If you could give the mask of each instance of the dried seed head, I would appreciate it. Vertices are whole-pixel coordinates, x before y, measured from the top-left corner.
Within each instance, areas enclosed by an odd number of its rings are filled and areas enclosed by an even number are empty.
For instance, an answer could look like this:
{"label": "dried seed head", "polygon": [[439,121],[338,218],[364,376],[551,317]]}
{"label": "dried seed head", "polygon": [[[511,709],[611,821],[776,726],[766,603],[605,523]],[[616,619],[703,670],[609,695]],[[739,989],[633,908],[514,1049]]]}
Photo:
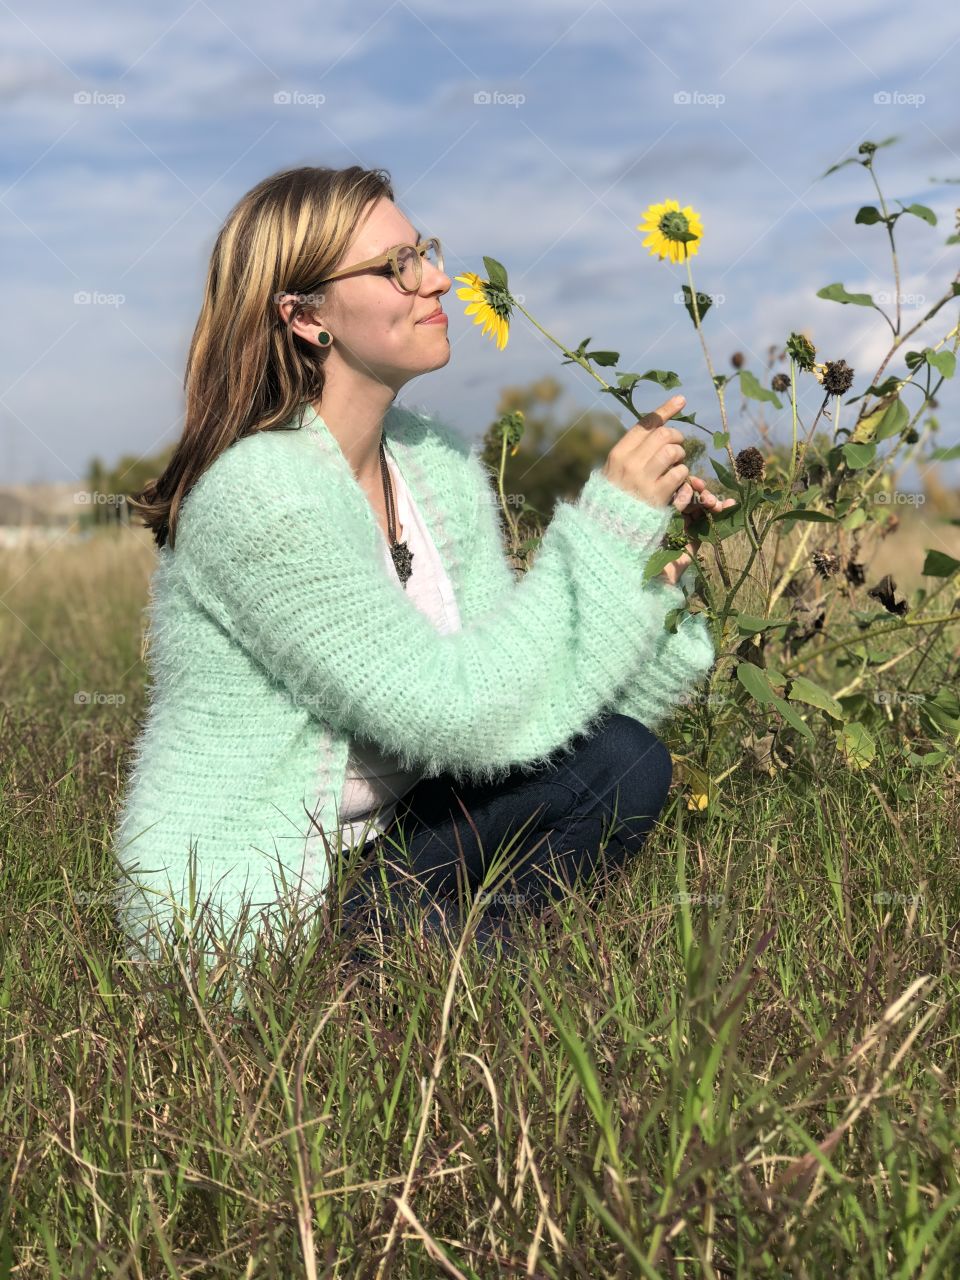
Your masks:
{"label": "dried seed head", "polygon": [[825,391],[830,394],[837,395],[845,394],[852,385],[854,377],[854,370],[850,368],[845,360],[840,360],[834,362],[826,361],[823,379],[823,386]]}
{"label": "dried seed head", "polygon": [[740,368],[743,366],[745,359],[743,353],[738,351],[731,355],[731,363],[734,368]]}
{"label": "dried seed head", "polygon": [[736,456],[734,461],[736,474],[740,480],[761,480],[764,474],[765,462],[763,456],[757,448],[750,446],[740,451]]}
{"label": "dried seed head", "polygon": [[776,392],[786,392],[790,387],[790,377],[786,373],[778,372],[773,378],[771,383],[772,389]]}
{"label": "dried seed head", "polygon": [[828,552],[818,551],[813,554],[812,558],[814,566],[821,577],[825,579],[830,577],[837,573],[840,567],[840,559],[835,555]]}
{"label": "dried seed head", "polygon": [[796,363],[802,371],[811,371],[814,365],[816,353],[815,347],[803,334],[791,333],[786,345],[787,353]]}

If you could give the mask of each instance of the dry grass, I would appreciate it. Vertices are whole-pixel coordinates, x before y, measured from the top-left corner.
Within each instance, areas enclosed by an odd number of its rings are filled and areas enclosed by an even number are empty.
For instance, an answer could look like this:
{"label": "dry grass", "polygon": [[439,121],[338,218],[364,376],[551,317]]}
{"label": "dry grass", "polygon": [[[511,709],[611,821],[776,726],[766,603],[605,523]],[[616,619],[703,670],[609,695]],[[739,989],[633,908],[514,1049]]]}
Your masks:
{"label": "dry grass", "polygon": [[[111,914],[112,873],[105,844],[118,804],[120,771],[144,705],[140,626],[153,553],[145,534],[128,534],[0,557],[2,904],[2,998],[0,1270],[19,1277],[376,1276],[414,1276],[951,1276],[960,1248],[960,1183],[958,1179],[960,827],[956,765],[911,772],[899,751],[904,738],[923,739],[911,709],[897,710],[870,770],[846,769],[824,732],[814,753],[771,775],[749,769],[736,733],[722,743],[730,770],[714,808],[692,813],[677,789],[637,863],[600,904],[574,894],[551,926],[531,924],[517,954],[492,961],[456,939],[400,935],[358,975],[329,916],[319,914],[265,947],[246,970],[228,957],[212,969],[187,945],[152,972],[130,969]],[[931,538],[910,513],[872,558],[868,583],[888,571],[909,591]],[[671,727],[670,744],[681,755],[703,725],[697,707]],[[926,661],[931,672],[952,670],[949,633]],[[120,695],[110,704],[77,703],[80,689]]]}

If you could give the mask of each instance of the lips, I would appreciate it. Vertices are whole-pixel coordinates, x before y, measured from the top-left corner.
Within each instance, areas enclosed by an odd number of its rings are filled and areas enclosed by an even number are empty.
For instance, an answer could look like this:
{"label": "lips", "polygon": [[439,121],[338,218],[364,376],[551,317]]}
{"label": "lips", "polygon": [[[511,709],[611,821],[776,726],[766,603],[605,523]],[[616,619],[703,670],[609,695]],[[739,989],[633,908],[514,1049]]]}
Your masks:
{"label": "lips", "polygon": [[437,308],[431,315],[423,318],[416,323],[424,323],[433,321],[437,321],[441,317],[445,318],[445,314],[441,308]]}

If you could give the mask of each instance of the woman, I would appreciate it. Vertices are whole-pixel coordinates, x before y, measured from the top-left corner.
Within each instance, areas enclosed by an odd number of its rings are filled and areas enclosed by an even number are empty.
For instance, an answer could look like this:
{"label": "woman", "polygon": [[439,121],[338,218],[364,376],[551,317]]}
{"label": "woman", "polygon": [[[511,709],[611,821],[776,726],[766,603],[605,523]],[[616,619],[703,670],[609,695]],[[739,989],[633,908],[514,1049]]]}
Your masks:
{"label": "woman", "polygon": [[396,206],[386,172],[298,167],[272,175],[239,200],[216,239],[187,365],[185,429],[169,464],[135,502],[159,549],[148,610],[150,694],[114,839],[123,884],[121,916],[135,947],[157,955],[155,928],[180,908],[208,901],[228,928],[247,904],[239,932],[245,946],[265,908],[323,892],[339,882],[338,854],[357,846],[387,854],[385,870],[366,855],[347,906],[373,903],[376,884],[396,900],[450,908],[462,854],[459,888],[477,891],[499,846],[523,828],[515,875],[489,908],[540,906],[558,889],[552,878],[555,853],[566,870],[590,872],[613,818],[627,826],[606,845],[618,861],[639,845],[662,807],[671,776],[670,757],[651,729],[711,666],[715,652],[702,619],[685,613],[676,633],[665,632],[665,614],[686,600],[677,580],[691,560],[685,555],[648,583],[642,572],[677,507],[717,503],[682,463],[682,433],[664,423],[681,406],[673,400],[625,434],[573,503],[559,502],[531,569],[516,582],[504,554],[488,475],[474,451],[437,418],[393,403],[407,380],[446,365],[451,353],[440,300],[452,286],[436,241],[425,240]]}

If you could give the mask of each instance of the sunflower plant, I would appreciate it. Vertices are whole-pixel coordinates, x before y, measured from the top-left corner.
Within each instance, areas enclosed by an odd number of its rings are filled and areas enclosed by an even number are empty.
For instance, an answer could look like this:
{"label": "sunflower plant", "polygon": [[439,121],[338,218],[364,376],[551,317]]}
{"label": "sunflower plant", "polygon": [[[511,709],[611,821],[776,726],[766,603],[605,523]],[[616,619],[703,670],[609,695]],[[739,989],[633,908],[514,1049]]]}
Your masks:
{"label": "sunflower plant", "polygon": [[[689,711],[708,720],[706,730],[690,737],[703,746],[700,760],[690,765],[700,799],[712,793],[709,755],[725,726],[731,728],[749,712],[751,726],[762,716],[776,743],[765,759],[783,763],[827,734],[850,768],[867,768],[876,753],[875,733],[890,715],[890,702],[871,701],[871,667],[882,663],[883,647],[910,634],[935,637],[960,620],[956,607],[933,607],[956,580],[960,562],[938,549],[928,549],[922,573],[936,582],[932,589],[921,588],[913,602],[899,600],[890,574],[868,587],[861,544],[889,529],[892,516],[883,496],[890,494],[903,467],[915,461],[947,461],[960,456],[960,447],[936,447],[935,392],[955,374],[960,325],[950,321],[939,340],[904,351],[905,343],[960,296],[959,276],[918,322],[903,330],[895,224],[904,215],[936,225],[934,212],[916,203],[890,209],[877,181],[874,157],[890,140],[861,144],[857,155],[827,169],[825,175],[856,162],[871,176],[879,202],[858,210],[856,224],[885,227],[892,251],[896,309],[890,316],[871,294],[850,292],[839,282],[822,287],[815,296],[830,302],[876,309],[891,329],[891,346],[864,390],[849,399],[857,374],[844,358],[821,360],[806,331],[791,331],[778,353],[787,370],[765,375],[752,372],[739,352],[732,358],[733,374],[718,373],[704,326],[715,299],[695,287],[692,266],[705,234],[698,211],[673,199],[650,203],[636,227],[650,256],[684,270],[683,301],[699,339],[716,400],[717,426],[702,424],[693,411],[672,417],[705,434],[722,456],[708,458],[727,502],[707,509],[702,480],[689,505],[677,514],[645,572],[650,578],[683,553],[691,554],[719,658],[710,679],[734,692],[698,701]],[[467,315],[504,350],[517,312],[559,349],[563,364],[577,364],[636,420],[644,417],[635,400],[650,382],[669,392],[682,384],[674,370],[621,371],[619,352],[595,346],[589,336],[572,348],[546,330],[510,292],[506,267],[485,255],[485,273],[457,276]],[[945,684],[923,700],[910,728],[933,749],[920,753],[908,738],[902,748],[906,764],[920,768],[945,765],[960,742],[960,709],[954,689]],[[744,409],[749,401],[789,422],[789,448],[770,445],[767,423],[758,428],[763,449],[752,442],[734,450],[727,395],[737,382]],[[811,421],[803,421],[798,392],[805,377],[823,392]],[[841,688],[825,687],[822,659],[830,655],[835,672],[850,671]],[[909,678],[913,688],[934,647],[926,644]],[[516,453],[523,419],[502,425]],[[841,407],[859,405],[856,416],[841,422]],[[705,545],[712,556],[715,577],[700,555]],[[905,718],[917,704],[898,704],[896,715]],[[898,355],[907,367],[899,374],[889,368]],[[832,617],[841,602],[847,615],[842,622]],[[960,243],[960,209],[957,231],[946,243]]]}

